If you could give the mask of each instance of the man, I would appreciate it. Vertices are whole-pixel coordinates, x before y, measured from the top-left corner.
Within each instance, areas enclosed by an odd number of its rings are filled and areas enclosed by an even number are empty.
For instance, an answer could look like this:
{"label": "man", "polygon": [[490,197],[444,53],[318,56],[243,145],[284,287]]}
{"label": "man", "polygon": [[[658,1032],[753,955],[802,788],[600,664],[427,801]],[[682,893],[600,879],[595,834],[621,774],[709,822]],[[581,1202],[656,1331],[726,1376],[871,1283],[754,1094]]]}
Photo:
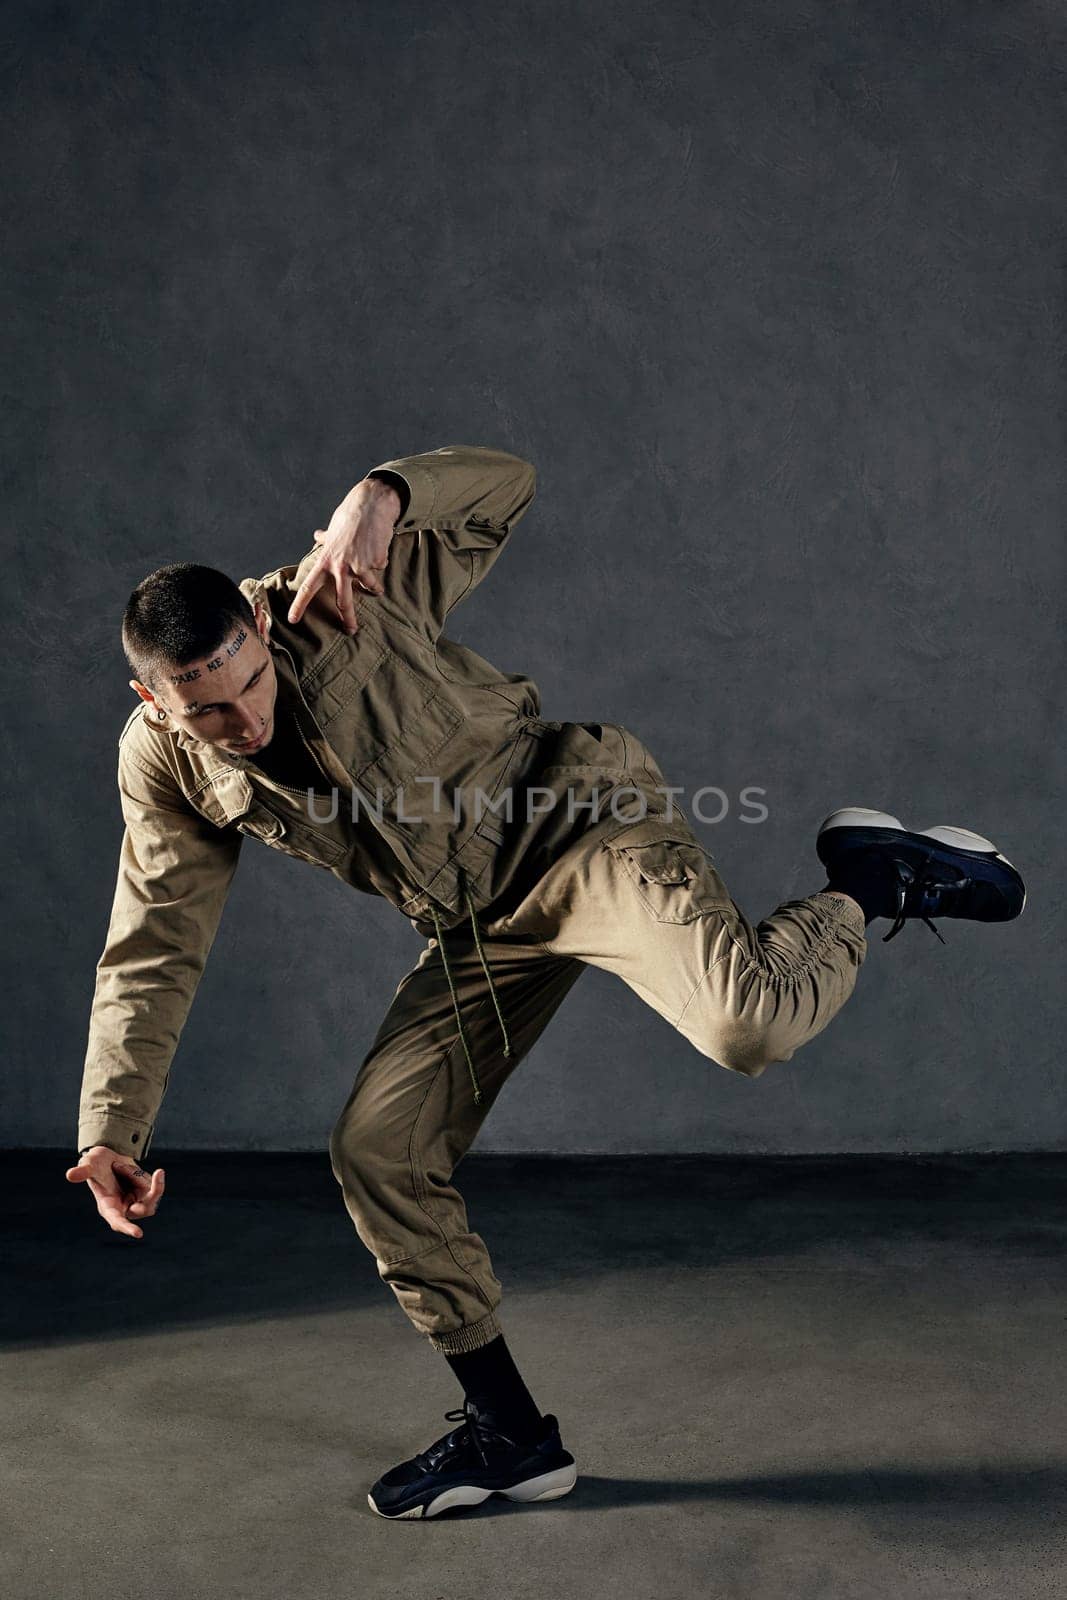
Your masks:
{"label": "man", "polygon": [[213,568],[181,563],[149,575],[129,597],[121,637],[140,702],[118,740],[118,779],[125,826],[108,937],[98,965],[81,1099],[77,1162],[67,1179],[87,1182],[109,1227],[139,1240],[164,1191],[164,1172],[143,1170],[173,1054],[213,940],[245,835],[329,871],[353,887],[388,898],[428,943],[398,986],[331,1137],[331,1164],[356,1230],[412,1324],[445,1356],[465,1391],[454,1429],[379,1479],[367,1498],[381,1516],[424,1517],[501,1492],[519,1501],[566,1494],[577,1476],[554,1415],[542,1416],[509,1353],[497,1314],[502,1288],[451,1178],[504,1083],[588,965],[616,973],[710,1060],[752,1079],[820,1033],[853,991],[872,918],[893,917],[892,939],[909,918],[1012,919],[1026,901],[1021,876],[988,840],[960,829],[907,830],[894,817],[858,807],[831,813],[816,840],[829,882],[753,926],[735,904],[648,749],[623,725],[545,721],[531,680],[502,672],[443,633],[450,612],[487,573],[534,497],[534,468],[500,449],[456,446],[386,462],[356,484],[300,563],[237,585]]}

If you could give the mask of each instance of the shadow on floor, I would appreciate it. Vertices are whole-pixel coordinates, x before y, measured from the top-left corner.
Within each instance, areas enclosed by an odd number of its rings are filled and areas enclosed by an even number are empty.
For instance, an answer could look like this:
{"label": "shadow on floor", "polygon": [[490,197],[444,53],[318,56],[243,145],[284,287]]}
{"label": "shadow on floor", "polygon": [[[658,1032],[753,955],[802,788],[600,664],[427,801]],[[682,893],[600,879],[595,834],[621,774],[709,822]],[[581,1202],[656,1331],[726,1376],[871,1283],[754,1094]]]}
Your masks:
{"label": "shadow on floor", "polygon": [[[622,1510],[637,1513],[648,1508],[732,1506],[751,1509],[835,1510],[875,1521],[883,1541],[909,1544],[924,1535],[935,1537],[941,1546],[973,1551],[1025,1544],[1047,1533],[1058,1537],[1067,1503],[1067,1462],[1050,1465],[1046,1459],[1041,1463],[916,1469],[882,1464],[867,1470],[827,1470],[674,1480],[666,1478],[618,1479],[580,1473],[578,1491],[553,1504],[572,1515]],[[530,1509],[495,1495],[481,1506],[440,1513],[440,1519],[459,1520],[471,1517],[529,1515]]]}
{"label": "shadow on floor", "polygon": [[[983,1262],[1022,1256],[1060,1268],[1067,1254],[1066,1155],[891,1157],[511,1157],[472,1154],[455,1176],[473,1226],[485,1239],[499,1275],[528,1291],[642,1269],[680,1271],[773,1260],[780,1265],[824,1256],[864,1270],[941,1251]],[[166,1167],[169,1187],[159,1215],[147,1221],[142,1242],[109,1232],[85,1187],[67,1184],[68,1151],[10,1151],[0,1166],[5,1231],[0,1339],[12,1346],[122,1337],[186,1326],[376,1305],[389,1295],[349,1219],[325,1155],[153,1152],[152,1164]]]}

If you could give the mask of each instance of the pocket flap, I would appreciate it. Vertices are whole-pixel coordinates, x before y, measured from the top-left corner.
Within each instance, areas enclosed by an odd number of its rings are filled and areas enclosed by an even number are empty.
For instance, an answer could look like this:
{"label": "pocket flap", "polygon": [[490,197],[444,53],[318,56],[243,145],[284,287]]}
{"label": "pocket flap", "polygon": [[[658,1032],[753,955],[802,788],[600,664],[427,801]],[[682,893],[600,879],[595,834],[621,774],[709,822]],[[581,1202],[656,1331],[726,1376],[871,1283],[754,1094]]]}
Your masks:
{"label": "pocket flap", "polygon": [[199,789],[189,795],[192,802],[215,826],[223,827],[246,814],[253,799],[253,791],[250,781],[240,769],[220,769],[210,775],[210,781],[204,782]]}
{"label": "pocket flap", "polygon": [[294,819],[277,816],[264,807],[255,807],[237,823],[237,830],[285,853],[325,867],[336,865],[346,854],[344,845],[321,830]]}
{"label": "pocket flap", "polygon": [[676,818],[670,821],[661,815],[650,815],[639,821],[624,821],[606,835],[604,841],[608,848],[613,850],[626,849],[667,842],[693,845],[697,842],[686,822]]}
{"label": "pocket flap", "polygon": [[249,811],[237,824],[238,831],[265,841],[273,840],[285,834],[286,828],[282,819],[262,807],[258,807]]}
{"label": "pocket flap", "polygon": [[703,854],[700,846],[684,822],[657,816],[628,824],[604,841],[610,851],[625,853],[645,881],[671,885],[682,885],[700,876]]}

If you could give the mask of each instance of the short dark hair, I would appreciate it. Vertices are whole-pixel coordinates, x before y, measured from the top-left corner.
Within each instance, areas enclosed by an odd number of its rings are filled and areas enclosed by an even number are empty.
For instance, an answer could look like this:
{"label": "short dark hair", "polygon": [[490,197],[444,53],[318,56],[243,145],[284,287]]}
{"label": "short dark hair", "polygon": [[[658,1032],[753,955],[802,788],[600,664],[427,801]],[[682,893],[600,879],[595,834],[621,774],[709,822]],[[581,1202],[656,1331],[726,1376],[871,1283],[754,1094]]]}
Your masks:
{"label": "short dark hair", "polygon": [[134,677],[152,690],[167,677],[167,668],[181,667],[214,654],[237,624],[254,625],[254,610],[233,580],[217,569],[184,561],[162,567],[144,578],[130,596],[122,621],[122,647]]}

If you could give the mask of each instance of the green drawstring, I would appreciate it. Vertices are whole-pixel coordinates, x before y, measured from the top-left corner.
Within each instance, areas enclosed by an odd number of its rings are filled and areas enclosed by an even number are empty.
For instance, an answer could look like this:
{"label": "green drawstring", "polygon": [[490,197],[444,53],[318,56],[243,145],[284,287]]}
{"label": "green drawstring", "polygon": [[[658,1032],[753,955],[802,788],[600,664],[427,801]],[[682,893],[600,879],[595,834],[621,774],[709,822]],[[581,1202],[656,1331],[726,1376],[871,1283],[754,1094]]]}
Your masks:
{"label": "green drawstring", "polygon": [[[477,1106],[482,1103],[483,1095],[472,1057],[463,1021],[457,993],[445,946],[444,933],[436,906],[431,901],[430,910],[455,1011],[460,1039],[462,1043],[474,1089],[474,1101]],[[510,1058],[511,1047],[503,1013],[496,994],[489,965],[483,950],[474,902],[469,887],[464,877],[463,883],[464,893],[472,924],[475,942],[504,1040],[503,1055]]]}
{"label": "green drawstring", "polygon": [[493,983],[489,964],[482,947],[479,928],[474,903],[468,885],[464,882],[465,895],[471,918],[475,942],[500,1026],[504,1043],[502,1054],[510,1058],[511,1052],[510,1042],[502,1010]]}

